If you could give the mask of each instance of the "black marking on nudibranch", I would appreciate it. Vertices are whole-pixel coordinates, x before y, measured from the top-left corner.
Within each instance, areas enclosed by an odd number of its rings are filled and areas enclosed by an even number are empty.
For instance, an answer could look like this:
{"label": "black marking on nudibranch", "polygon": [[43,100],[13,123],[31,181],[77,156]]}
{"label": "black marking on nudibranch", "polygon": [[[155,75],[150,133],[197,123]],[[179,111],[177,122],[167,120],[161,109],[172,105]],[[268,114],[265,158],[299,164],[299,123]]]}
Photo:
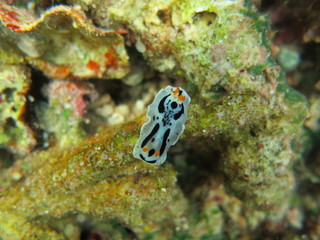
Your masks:
{"label": "black marking on nudibranch", "polygon": [[171,105],[172,110],[173,109],[177,108],[177,106],[178,106],[176,102],[172,102]]}
{"label": "black marking on nudibranch", "polygon": [[145,161],[146,161],[146,160],[142,154],[140,154],[140,158]]}
{"label": "black marking on nudibranch", "polygon": [[166,160],[168,150],[172,145],[176,143],[179,137],[185,128],[184,126],[187,116],[187,108],[190,102],[190,98],[185,91],[178,87],[167,86],[166,88],[160,90],[153,101],[151,105],[149,105],[147,115],[149,121],[142,126],[139,139],[134,148],[133,153],[134,157],[138,158],[148,163],[160,165]]}
{"label": "black marking on nudibranch", "polygon": [[177,120],[181,117],[182,114],[184,114],[184,108],[183,104],[180,104],[181,108],[181,109],[178,113],[174,115],[174,119]]}
{"label": "black marking on nudibranch", "polygon": [[158,122],[154,127],[151,132],[144,140],[141,145],[141,148],[143,148],[152,137],[156,134],[159,129],[160,126]]}
{"label": "black marking on nudibranch", "polygon": [[158,106],[158,109],[159,113],[163,113],[165,110],[164,103],[166,99],[171,95],[169,94],[167,95],[164,97],[163,97]]}
{"label": "black marking on nudibranch", "polygon": [[160,150],[160,156],[161,156],[163,152],[166,147],[167,143],[166,142],[168,137],[170,133],[170,129],[167,129],[164,135],[162,143]]}
{"label": "black marking on nudibranch", "polygon": [[152,157],[150,156],[154,155],[155,151],[154,149],[151,149],[148,154],[148,157]]}

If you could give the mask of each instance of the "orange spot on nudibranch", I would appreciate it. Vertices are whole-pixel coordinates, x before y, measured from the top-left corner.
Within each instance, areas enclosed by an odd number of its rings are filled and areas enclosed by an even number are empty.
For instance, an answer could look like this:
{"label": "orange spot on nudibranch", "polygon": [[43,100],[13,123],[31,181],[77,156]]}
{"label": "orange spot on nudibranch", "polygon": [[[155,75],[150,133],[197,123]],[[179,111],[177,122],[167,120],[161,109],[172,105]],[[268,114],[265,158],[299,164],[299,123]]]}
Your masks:
{"label": "orange spot on nudibranch", "polygon": [[181,95],[178,97],[179,101],[183,101],[182,102],[185,100],[185,96]]}
{"label": "orange spot on nudibranch", "polygon": [[147,152],[148,150],[147,146],[146,148],[145,146],[142,150],[143,152]]}
{"label": "orange spot on nudibranch", "polygon": [[100,68],[100,65],[96,62],[92,60],[91,60],[87,63],[86,67],[92,70],[95,70]]}
{"label": "orange spot on nudibranch", "polygon": [[157,157],[160,155],[160,152],[157,151],[157,153],[156,151],[154,155]]}
{"label": "orange spot on nudibranch", "polygon": [[179,88],[176,88],[175,92],[174,90],[174,94],[178,94],[179,92]]}

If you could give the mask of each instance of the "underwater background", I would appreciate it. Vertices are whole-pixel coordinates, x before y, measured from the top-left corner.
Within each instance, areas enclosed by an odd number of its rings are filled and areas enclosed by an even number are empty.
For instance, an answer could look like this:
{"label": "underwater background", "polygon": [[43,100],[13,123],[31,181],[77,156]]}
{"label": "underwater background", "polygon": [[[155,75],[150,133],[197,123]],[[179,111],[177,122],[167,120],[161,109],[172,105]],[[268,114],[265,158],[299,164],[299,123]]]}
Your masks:
{"label": "underwater background", "polygon": [[[1,0],[0,5],[0,240],[59,239],[78,240],[149,240],[153,239],[202,240],[255,239],[316,240],[320,237],[320,0],[312,0],[67,0]],[[185,128],[178,142],[169,149],[165,164],[152,165],[133,157],[133,149],[139,138],[141,126],[146,122],[147,109],[159,90],[169,85],[183,88],[191,98]]]}

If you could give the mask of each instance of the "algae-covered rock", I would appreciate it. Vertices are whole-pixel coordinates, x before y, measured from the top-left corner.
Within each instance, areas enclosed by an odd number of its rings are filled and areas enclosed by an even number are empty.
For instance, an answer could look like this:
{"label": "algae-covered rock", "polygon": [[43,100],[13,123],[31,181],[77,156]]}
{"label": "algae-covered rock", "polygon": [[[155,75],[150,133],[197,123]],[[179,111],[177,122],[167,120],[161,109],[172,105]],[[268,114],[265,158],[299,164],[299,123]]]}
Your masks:
{"label": "algae-covered rock", "polygon": [[[58,6],[50,9],[43,13],[39,18],[25,9],[20,8],[0,3],[0,18],[1,22],[0,29],[0,40],[9,43],[14,50],[19,53],[23,59],[44,72],[50,77],[64,79],[64,78],[81,79],[93,77],[104,78],[121,78],[125,76],[129,70],[127,53],[124,48],[123,39],[120,34],[112,30],[104,30],[96,28],[80,9],[64,6]],[[12,61],[8,55],[8,61]]]}
{"label": "algae-covered rock", "polygon": [[[140,228],[144,229],[144,233],[148,231],[155,231],[163,225],[159,222],[164,221],[170,210],[162,217],[152,218],[148,215],[144,216],[146,212],[153,208],[165,207],[171,199],[175,187],[175,171],[168,165],[161,168],[145,164],[141,161],[135,161],[131,154],[132,145],[137,139],[138,128],[134,122],[102,133],[94,138],[67,152],[58,153],[53,149],[49,152],[38,153],[35,157],[27,158],[24,163],[28,165],[28,169],[17,166],[11,169],[10,175],[20,176],[20,181],[16,182],[15,187],[1,192],[1,212],[7,212],[12,215],[10,219],[18,219],[16,223],[0,218],[1,223],[0,236],[16,239],[29,237],[34,233],[34,239],[48,239],[60,239],[58,232],[55,236],[49,226],[42,228],[42,232],[37,231],[37,217],[62,217],[67,214],[76,213],[84,213],[100,219],[115,219],[125,225],[138,230]],[[177,192],[175,197],[182,198],[181,193]],[[25,221],[29,222],[28,226],[22,225]],[[173,230],[176,225],[170,226]],[[124,136],[127,140],[123,141]]]}
{"label": "algae-covered rock", "polygon": [[[101,221],[108,225],[109,232],[117,231],[111,220],[115,221],[130,230],[132,239],[250,239],[263,236],[264,232],[281,232],[288,226],[296,230],[300,228],[303,217],[298,206],[294,204],[294,191],[297,186],[292,167],[299,155],[292,141],[300,137],[303,123],[309,113],[305,97],[288,86],[283,72],[272,58],[269,47],[271,34],[268,18],[258,13],[251,1],[203,0],[198,1],[148,0],[133,1],[69,0],[75,7],[58,6],[45,11],[40,20],[30,15],[30,22],[17,19],[2,19],[2,32],[7,34],[20,53],[14,59],[4,58],[11,63],[22,59],[43,71],[47,76],[57,79],[72,79],[92,77],[121,78],[127,74],[128,64],[124,44],[134,53],[139,66],[146,61],[145,67],[158,71],[158,86],[170,81],[183,85],[192,98],[188,112],[188,120],[182,138],[185,146],[168,157],[170,162],[158,167],[133,159],[132,152],[142,123],[141,119],[111,127],[82,142],[80,137],[82,116],[84,108],[83,94],[94,95],[95,91],[91,84],[79,85],[75,82],[52,81],[47,87],[48,104],[46,117],[53,122],[74,124],[76,132],[67,124],[65,133],[75,136],[72,149],[61,143],[66,139],[60,127],[51,129],[58,139],[58,144],[46,151],[39,151],[19,160],[10,169],[0,176],[1,186],[0,211],[8,214],[10,221],[0,217],[0,236],[15,239],[28,238],[41,239],[46,238],[55,239],[68,238],[67,230],[57,224],[65,217],[73,227],[77,224],[76,215],[83,215],[90,219]],[[26,19],[29,15],[23,10],[8,6],[0,5],[7,12],[12,9]],[[317,129],[317,111],[314,103],[310,125]],[[136,91],[135,95],[142,96],[145,89],[137,86],[130,91]],[[102,69],[95,63],[103,61],[108,67]],[[117,63],[118,59],[123,59],[123,65],[117,70]],[[15,22],[25,24],[19,28],[12,26]],[[91,56],[99,54],[98,60],[91,61]],[[138,84],[146,71],[140,71]],[[136,51],[140,52],[144,60],[139,60]],[[193,182],[196,173],[201,180]],[[48,41],[53,41],[53,47],[48,47]],[[47,131],[53,126],[43,126]],[[23,30],[27,40],[20,34]],[[94,27],[90,21],[94,22],[99,28]],[[177,184],[176,178],[183,176]]]}
{"label": "algae-covered rock", "polygon": [[[185,77],[194,96],[193,105],[201,104],[200,109],[190,106],[190,125],[197,125],[195,134],[201,135],[200,131],[204,131],[216,140],[212,142],[222,153],[222,169],[226,176],[226,183],[234,194],[252,206],[275,206],[282,201],[286,202],[287,198],[294,186],[290,166],[295,157],[289,146],[294,134],[298,133],[307,114],[306,102],[301,95],[288,87],[284,82],[281,71],[269,57],[267,34],[269,30],[268,19],[257,14],[253,6],[242,1],[149,1],[119,1],[97,2],[98,6],[90,6],[83,2],[76,1],[93,12],[92,17],[103,27],[116,27],[121,26],[132,30],[130,40],[155,69],[169,73],[174,76],[180,75]],[[280,175],[283,183],[279,185],[277,181]],[[283,191],[282,195],[273,193]]]}
{"label": "algae-covered rock", "polygon": [[310,97],[310,117],[306,120],[305,125],[307,127],[314,132],[317,133],[318,130],[319,132],[320,124],[320,120],[319,122],[320,116],[320,111],[319,113],[320,105],[320,97],[315,95],[314,95]]}
{"label": "algae-covered rock", "polygon": [[18,154],[24,154],[30,151],[36,143],[31,130],[23,120],[27,101],[27,94],[31,82],[30,77],[30,69],[22,65],[16,65],[0,64],[0,146],[7,148]]}
{"label": "algae-covered rock", "polygon": [[57,80],[54,80],[43,88],[44,95],[48,97],[48,103],[44,102],[39,102],[35,107],[36,111],[36,115],[39,120],[40,127],[50,133],[54,134],[57,143],[60,147],[69,146],[78,143],[87,135],[82,127],[84,123],[85,109],[89,101],[94,101],[98,95],[92,84],[81,82],[73,82]]}
{"label": "algae-covered rock", "polygon": [[[169,71],[174,74],[186,76],[190,82],[194,84],[203,97],[209,98],[216,94],[216,88],[222,87],[227,90],[255,89],[264,85],[264,79],[253,78],[246,72],[251,68],[258,68],[262,71],[266,67],[269,53],[265,46],[267,26],[267,20],[244,5],[243,1],[223,1],[211,2],[203,0],[199,1],[119,1],[97,2],[98,6],[94,7],[87,6],[95,13],[92,17],[102,26],[109,27],[121,25],[133,30],[132,40],[138,50],[146,57],[153,67],[161,71]],[[79,4],[86,5],[81,0]]]}

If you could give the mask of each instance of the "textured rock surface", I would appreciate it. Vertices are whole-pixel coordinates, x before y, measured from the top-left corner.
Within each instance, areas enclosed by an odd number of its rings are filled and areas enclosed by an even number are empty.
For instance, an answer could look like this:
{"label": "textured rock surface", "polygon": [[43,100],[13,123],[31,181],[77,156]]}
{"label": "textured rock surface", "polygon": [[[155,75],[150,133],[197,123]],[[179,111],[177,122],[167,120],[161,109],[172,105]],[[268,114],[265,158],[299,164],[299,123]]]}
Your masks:
{"label": "textured rock surface", "polygon": [[[0,27],[0,39],[13,48],[15,52],[19,52],[21,56],[18,61],[23,57],[24,61],[28,62],[39,69],[43,71],[50,77],[60,79],[70,78],[75,79],[94,78],[92,77],[105,78],[122,78],[129,72],[128,58],[124,48],[123,39],[116,31],[101,30],[93,26],[80,9],[64,6],[58,6],[50,9],[43,13],[40,18],[23,9],[4,4],[0,4],[0,19],[2,23]],[[6,56],[10,62],[14,61],[8,56]]]}
{"label": "textured rock surface", "polygon": [[[49,238],[54,239],[60,239],[62,235],[53,233],[49,226],[45,226],[38,229],[36,219],[40,217],[44,219],[50,217],[61,218],[67,214],[78,213],[87,214],[99,219],[115,219],[125,225],[135,229],[138,233],[140,228],[146,228],[154,231],[162,226],[161,222],[171,211],[167,210],[163,217],[158,216],[154,219],[143,215],[152,208],[164,207],[174,194],[177,198],[182,198],[181,192],[173,193],[175,187],[175,173],[170,165],[160,168],[142,163],[144,162],[134,160],[131,155],[131,148],[138,132],[137,123],[131,123],[124,126],[119,126],[110,131],[104,132],[76,148],[59,154],[55,151],[38,153],[37,157],[25,158],[24,167],[18,166],[12,168],[9,174],[18,178],[13,180],[16,186],[10,190],[1,193],[1,212],[10,214],[10,221],[6,221],[6,214],[2,214],[1,222],[0,235],[6,239],[18,239],[22,238],[37,239]],[[172,218],[179,218],[179,214],[183,214],[183,205],[173,211],[177,213]],[[23,224],[29,221],[28,225]],[[171,225],[171,229],[176,228]],[[124,137],[128,140],[123,141]]]}
{"label": "textured rock surface", "polygon": [[[36,111],[36,115],[39,120],[40,126],[47,131],[48,134],[54,134],[55,141],[60,147],[69,146],[72,144],[80,143],[82,139],[86,136],[86,134],[82,126],[84,122],[85,109],[89,101],[94,101],[97,97],[97,93],[92,84],[81,82],[75,82],[56,80],[44,87],[42,91],[48,99],[48,103],[44,102],[39,102],[35,107]],[[84,99],[90,99],[87,101]]]}
{"label": "textured rock surface", "polygon": [[[102,224],[107,231],[97,230],[106,238],[113,234],[121,239],[250,239],[265,237],[272,239],[280,235],[290,239],[293,233],[301,232],[301,227],[308,216],[317,217],[319,193],[298,196],[306,181],[317,180],[318,165],[308,174],[296,161],[302,152],[307,153],[304,146],[311,134],[302,129],[304,121],[308,116],[308,106],[304,96],[287,85],[284,73],[271,56],[269,19],[258,13],[250,1],[203,0],[197,1],[141,1],[68,0],[70,4],[78,7],[55,7],[46,11],[39,21],[30,16],[30,21],[38,24],[28,31],[25,26],[13,27],[14,19],[4,19],[4,14],[15,7],[1,5],[2,31],[15,41],[0,43],[4,46],[12,44],[14,48],[0,51],[5,63],[29,63],[49,77],[46,94],[49,106],[56,105],[51,112],[42,110],[36,114],[47,113],[48,118],[61,117],[76,124],[78,132],[84,107],[83,94],[94,95],[95,91],[109,96],[108,104],[94,103],[91,107],[98,106],[103,109],[119,103],[125,106],[123,112],[131,112],[134,106],[147,104],[150,93],[145,97],[147,89],[159,88],[171,81],[187,90],[192,99],[188,112],[187,127],[181,139],[183,143],[174,147],[167,163],[158,168],[133,159],[132,150],[143,122],[141,118],[131,122],[121,117],[122,125],[113,126],[82,142],[80,135],[69,129],[70,139],[74,136],[74,140],[61,145],[66,136],[59,135],[57,144],[46,151],[37,151],[18,161],[0,176],[0,211],[11,217],[9,221],[0,217],[0,237],[15,239],[77,239],[92,224],[91,235]],[[105,92],[100,87],[99,82],[85,83],[83,89],[75,82],[67,82],[82,77],[122,78],[133,87],[128,88],[117,81],[118,87]],[[27,36],[41,36],[48,31],[47,26],[56,26],[45,39],[42,46],[37,40],[22,52],[16,39],[23,40],[20,30],[26,31]],[[311,106],[311,117],[305,125],[315,133],[318,128],[318,101],[316,95]],[[50,52],[47,39],[54,39],[55,49],[64,44],[70,50]],[[132,66],[137,66],[129,76],[124,42],[127,46]],[[84,46],[90,46],[81,50],[80,61],[67,51]],[[14,12],[27,18],[26,10],[16,8]],[[101,69],[94,63],[101,62],[114,67]],[[112,72],[118,60],[124,60],[117,72]],[[90,63],[92,54],[102,57]],[[101,115],[110,116],[110,111],[100,110]],[[293,166],[303,174],[294,176]],[[308,226],[317,226],[317,220],[311,220]],[[64,43],[62,36],[66,31],[70,32]],[[125,105],[118,100],[126,99],[131,104]],[[309,164],[302,165],[309,169],[317,160]],[[61,129],[51,128],[57,136]],[[51,126],[43,126],[45,131],[50,131]],[[31,26],[28,19],[23,21],[27,26]],[[93,27],[93,21],[99,28]]]}
{"label": "textured rock surface", "polygon": [[30,70],[26,67],[22,65],[14,65],[0,64],[0,146],[5,145],[13,151],[19,154],[23,154],[30,151],[34,146],[36,142],[33,136],[31,129],[27,126],[23,120],[27,99],[27,94],[31,80],[30,79]]}
{"label": "textured rock surface", "polygon": [[[108,27],[121,26],[132,30],[132,43],[156,69],[175,75],[181,75],[187,77],[191,92],[195,95],[191,109],[191,125],[196,124],[197,133],[204,131],[217,139],[213,145],[219,142],[224,171],[229,188],[239,197],[247,203],[254,206],[270,207],[282,200],[286,202],[287,198],[294,186],[290,166],[295,157],[289,146],[291,138],[300,130],[303,121],[308,114],[304,98],[298,93],[286,86],[280,70],[269,57],[267,33],[268,29],[268,20],[256,13],[251,5],[245,6],[242,1],[219,1],[214,3],[206,1],[154,1],[117,1],[99,2],[97,7],[85,6],[92,9],[94,18],[101,26]],[[280,176],[282,184],[277,183]],[[274,194],[280,192],[284,194]]]}

